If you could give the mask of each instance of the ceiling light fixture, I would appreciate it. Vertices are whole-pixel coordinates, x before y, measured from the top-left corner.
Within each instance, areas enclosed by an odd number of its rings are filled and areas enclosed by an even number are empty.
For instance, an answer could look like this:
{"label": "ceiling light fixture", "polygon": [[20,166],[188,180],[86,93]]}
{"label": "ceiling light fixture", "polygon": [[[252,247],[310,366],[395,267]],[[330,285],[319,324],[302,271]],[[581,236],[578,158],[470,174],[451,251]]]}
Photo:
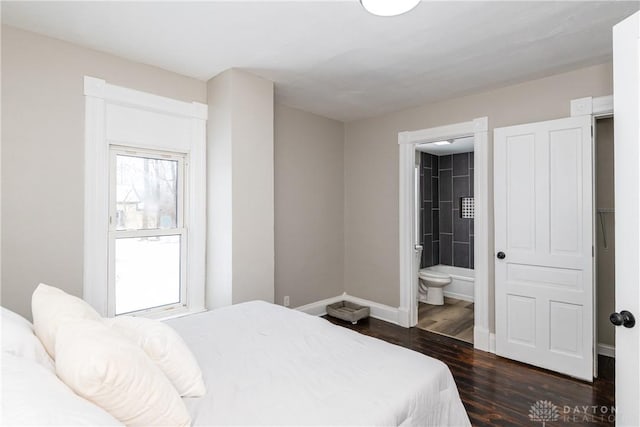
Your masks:
{"label": "ceiling light fixture", "polygon": [[379,16],[387,17],[400,15],[409,11],[416,7],[420,2],[422,0],[360,0],[360,2],[365,9],[370,13]]}
{"label": "ceiling light fixture", "polygon": [[448,145],[453,143],[455,141],[451,140],[445,140],[443,141],[439,141],[433,142],[430,144],[437,145]]}

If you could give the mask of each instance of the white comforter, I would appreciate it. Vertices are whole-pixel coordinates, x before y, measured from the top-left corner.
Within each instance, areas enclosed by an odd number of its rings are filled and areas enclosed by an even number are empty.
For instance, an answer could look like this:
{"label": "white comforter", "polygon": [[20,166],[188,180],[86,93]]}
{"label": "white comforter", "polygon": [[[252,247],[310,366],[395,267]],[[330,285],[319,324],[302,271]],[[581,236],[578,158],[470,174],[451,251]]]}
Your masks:
{"label": "white comforter", "polygon": [[203,398],[185,398],[194,426],[217,425],[303,425],[421,426],[470,425],[450,371],[444,363],[416,352],[336,326],[323,319],[271,304],[255,301],[166,321],[179,332],[193,351],[201,366],[208,392]]}

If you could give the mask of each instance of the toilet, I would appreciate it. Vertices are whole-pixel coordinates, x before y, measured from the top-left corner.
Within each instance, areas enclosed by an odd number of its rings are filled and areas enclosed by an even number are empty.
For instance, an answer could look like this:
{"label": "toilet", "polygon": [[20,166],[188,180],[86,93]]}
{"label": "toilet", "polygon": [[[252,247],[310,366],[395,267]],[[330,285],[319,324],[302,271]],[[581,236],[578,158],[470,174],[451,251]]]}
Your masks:
{"label": "toilet", "polygon": [[426,303],[434,305],[444,305],[444,297],[443,288],[452,282],[450,275],[438,272],[425,268],[418,271],[420,290],[426,293]]}

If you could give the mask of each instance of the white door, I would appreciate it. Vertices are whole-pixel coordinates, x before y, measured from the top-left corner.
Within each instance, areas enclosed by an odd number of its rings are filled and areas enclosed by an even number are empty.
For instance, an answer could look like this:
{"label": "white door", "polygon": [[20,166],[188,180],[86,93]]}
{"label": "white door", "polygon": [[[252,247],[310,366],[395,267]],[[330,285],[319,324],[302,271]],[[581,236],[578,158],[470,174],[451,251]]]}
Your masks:
{"label": "white door", "polygon": [[590,381],[593,373],[593,308],[592,221],[593,217],[592,194],[592,150],[591,115],[495,129],[494,138],[495,242],[496,351],[499,355]]}
{"label": "white door", "polygon": [[[616,257],[615,264],[616,286],[615,290],[616,312],[628,311],[636,316],[640,315],[640,161],[640,86],[639,81],[640,65],[640,14],[637,13],[614,27],[613,33],[614,47],[614,129],[616,221]],[[616,328],[616,424],[623,426],[640,426],[640,339],[638,326],[630,328],[621,325]]]}

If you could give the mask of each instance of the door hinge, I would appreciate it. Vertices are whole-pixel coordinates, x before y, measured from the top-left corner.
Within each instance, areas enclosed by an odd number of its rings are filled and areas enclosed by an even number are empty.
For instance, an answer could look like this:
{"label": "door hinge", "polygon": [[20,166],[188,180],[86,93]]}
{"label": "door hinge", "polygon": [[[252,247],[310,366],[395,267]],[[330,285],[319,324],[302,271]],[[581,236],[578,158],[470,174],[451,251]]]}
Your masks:
{"label": "door hinge", "polygon": [[595,246],[592,246],[592,257],[595,257]]}

